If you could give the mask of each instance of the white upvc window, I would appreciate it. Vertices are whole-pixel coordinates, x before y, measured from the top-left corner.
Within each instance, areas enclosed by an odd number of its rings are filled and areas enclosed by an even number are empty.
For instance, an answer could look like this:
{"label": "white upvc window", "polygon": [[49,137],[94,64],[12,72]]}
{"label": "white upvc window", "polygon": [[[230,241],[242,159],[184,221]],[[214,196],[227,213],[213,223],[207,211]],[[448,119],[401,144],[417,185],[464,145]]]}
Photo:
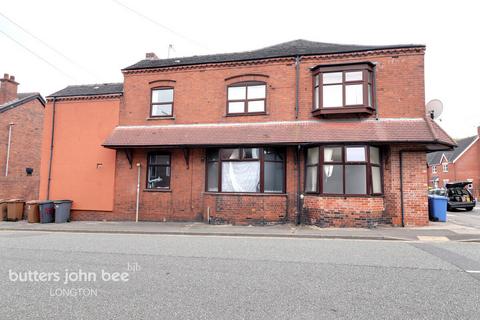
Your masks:
{"label": "white upvc window", "polygon": [[444,163],[442,164],[443,170],[443,172],[448,172],[448,163]]}
{"label": "white upvc window", "polygon": [[432,167],[432,172],[433,174],[437,173],[437,167],[438,166],[434,165]]}

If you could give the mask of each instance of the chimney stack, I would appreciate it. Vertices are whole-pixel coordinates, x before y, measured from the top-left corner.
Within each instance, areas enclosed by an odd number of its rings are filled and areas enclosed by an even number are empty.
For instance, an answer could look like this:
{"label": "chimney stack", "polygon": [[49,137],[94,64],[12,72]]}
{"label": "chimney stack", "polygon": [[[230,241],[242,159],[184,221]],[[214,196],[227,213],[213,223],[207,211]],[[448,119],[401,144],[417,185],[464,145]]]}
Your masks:
{"label": "chimney stack", "polygon": [[148,54],[147,52],[145,58],[148,60],[157,60],[159,59],[155,53],[153,52],[149,52]]}
{"label": "chimney stack", "polygon": [[0,105],[1,105],[7,102],[17,99],[17,90],[18,84],[15,80],[15,76],[5,73],[3,77],[4,78],[0,78]]}

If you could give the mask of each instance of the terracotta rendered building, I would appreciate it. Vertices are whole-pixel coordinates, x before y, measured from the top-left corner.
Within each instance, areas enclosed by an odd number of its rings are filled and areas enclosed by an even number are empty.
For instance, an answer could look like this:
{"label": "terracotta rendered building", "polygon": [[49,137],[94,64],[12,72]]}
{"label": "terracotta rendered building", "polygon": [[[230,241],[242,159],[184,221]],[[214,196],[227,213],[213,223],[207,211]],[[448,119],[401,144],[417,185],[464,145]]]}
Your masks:
{"label": "terracotta rendered building", "polygon": [[0,79],[0,199],[21,199],[30,200],[38,198],[40,174],[40,154],[41,148],[43,120],[45,101],[39,93],[17,93],[19,83],[15,81],[15,77],[4,73],[4,77]]}
{"label": "terracotta rendered building", "polygon": [[440,151],[429,154],[427,158],[428,170],[428,180],[429,186],[433,188],[440,187],[444,187],[446,183],[450,182],[467,181],[471,182],[468,187],[476,198],[480,198],[480,128],[479,126],[477,135],[456,140],[457,146],[451,151]]}
{"label": "terracotta rendered building", "polygon": [[146,59],[123,69],[124,84],[71,86],[48,97],[43,145],[41,195],[50,198],[71,198],[74,202],[73,218],[87,220],[136,220],[161,221],[202,221],[213,223],[263,224],[268,223],[298,222],[323,226],[369,226],[381,223],[397,225],[424,225],[428,223],[426,153],[437,150],[449,150],[456,144],[437,124],[425,116],[424,85],[424,45],[363,46],[334,44],[296,40],[253,51],[167,59],[160,59],[148,53]]}

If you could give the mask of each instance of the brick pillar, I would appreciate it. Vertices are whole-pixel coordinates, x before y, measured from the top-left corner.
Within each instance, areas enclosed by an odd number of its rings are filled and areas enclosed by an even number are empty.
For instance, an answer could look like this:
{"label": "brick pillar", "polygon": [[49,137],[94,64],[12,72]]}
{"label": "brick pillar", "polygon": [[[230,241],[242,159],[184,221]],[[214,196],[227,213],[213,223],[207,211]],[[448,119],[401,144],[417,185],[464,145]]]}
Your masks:
{"label": "brick pillar", "polygon": [[0,105],[13,100],[17,98],[17,90],[18,84],[15,80],[15,76],[9,75],[5,73],[3,77],[4,78],[0,78]]}

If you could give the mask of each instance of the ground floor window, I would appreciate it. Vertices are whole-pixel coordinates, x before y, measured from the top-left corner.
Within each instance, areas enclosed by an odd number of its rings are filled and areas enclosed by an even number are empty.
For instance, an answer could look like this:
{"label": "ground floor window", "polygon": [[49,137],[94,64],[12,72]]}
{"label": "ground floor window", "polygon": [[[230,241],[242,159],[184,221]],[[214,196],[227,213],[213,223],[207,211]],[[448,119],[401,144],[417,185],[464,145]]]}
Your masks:
{"label": "ground floor window", "polygon": [[147,189],[170,189],[171,171],[171,157],[169,153],[152,152],[148,154],[147,165]]}
{"label": "ground floor window", "polygon": [[216,192],[275,193],[284,193],[285,169],[285,150],[278,148],[239,148],[207,149],[207,170],[206,187],[207,191]]}
{"label": "ground floor window", "polygon": [[305,171],[305,192],[310,193],[333,194],[355,195],[378,194],[382,194],[382,174],[380,148],[369,146],[355,146],[325,146],[308,148],[306,152]]}

